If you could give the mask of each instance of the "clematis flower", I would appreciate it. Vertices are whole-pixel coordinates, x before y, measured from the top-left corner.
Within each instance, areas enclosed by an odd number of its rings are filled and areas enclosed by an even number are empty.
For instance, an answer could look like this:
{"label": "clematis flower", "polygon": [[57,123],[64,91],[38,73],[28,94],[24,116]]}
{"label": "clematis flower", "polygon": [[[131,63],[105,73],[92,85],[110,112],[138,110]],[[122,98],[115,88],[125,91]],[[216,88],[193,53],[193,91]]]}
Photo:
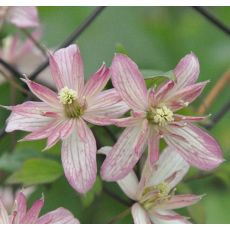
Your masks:
{"label": "clematis flower", "polygon": [[81,193],[87,192],[95,182],[97,170],[96,161],[96,142],[93,134],[86,122],[98,125],[108,125],[112,124],[112,119],[119,117],[128,110],[127,105],[122,101],[120,96],[115,89],[111,89],[102,91],[110,77],[110,70],[103,64],[97,72],[93,74],[90,80],[84,85],[84,81],[83,64],[79,49],[75,44],[54,53],[49,59],[52,76],[57,88],[58,93],[54,92],[47,88],[28,79],[24,79],[30,89],[42,102],[35,102],[31,101],[15,106],[5,107],[12,111],[7,123],[6,132],[11,132],[15,130],[22,130],[32,132],[22,140],[35,140],[48,138],[46,149],[50,148],[60,140],[63,140],[61,154],[65,174],[71,186]]}
{"label": "clematis flower", "polygon": [[15,25],[16,26],[20,28],[30,28],[39,26],[38,12],[37,11],[36,7],[32,6],[0,6],[0,28],[5,21]]}
{"label": "clematis flower", "polygon": [[23,192],[19,192],[17,196],[16,197],[13,209],[11,213],[9,215],[1,200],[0,201],[0,224],[79,224],[79,223],[78,219],[74,218],[74,217],[71,212],[64,208],[59,208],[44,215],[40,217],[39,216],[41,210],[44,204],[44,200],[42,199],[35,201],[30,209],[27,209],[26,198]]}
{"label": "clematis flower", "polygon": [[211,136],[201,129],[191,123],[204,119],[206,117],[194,117],[175,114],[176,111],[186,106],[199,96],[207,82],[195,83],[199,74],[199,63],[197,57],[193,54],[186,55],[179,63],[173,71],[177,81],[169,80],[156,89],[152,88],[147,90],[144,79],[137,66],[131,59],[126,56],[121,54],[116,54],[111,65],[112,82],[114,87],[120,94],[122,98],[129,106],[132,110],[131,116],[126,118],[118,119],[114,122],[117,126],[126,128],[108,155],[101,168],[101,174],[104,180],[112,181],[121,179],[128,174],[140,158],[146,147],[148,145],[149,162],[153,165],[158,158],[159,146],[160,138],[164,138],[167,144],[176,149],[181,156],[190,164],[200,169],[207,170],[215,168],[223,161],[222,152],[217,142]]}
{"label": "clematis flower", "polygon": [[[125,177],[117,182],[125,194],[131,199],[135,201],[131,208],[131,211],[135,224],[149,224],[153,223],[158,224],[183,224],[190,223],[187,218],[176,213],[173,209],[183,208],[194,204],[201,200],[202,196],[197,196],[192,194],[180,195],[175,195],[176,186],[183,178],[189,170],[189,165],[174,149],[167,147],[162,153],[158,161],[151,167],[148,161],[146,161],[139,183],[136,175],[133,170]],[[97,152],[109,155],[112,147],[104,147]]]}
{"label": "clematis flower", "polygon": [[[0,57],[7,62],[16,68],[21,72],[26,74],[30,74],[41,62],[45,60],[45,58],[43,54],[38,49],[30,39],[22,40],[20,39],[18,35],[13,35],[15,36],[10,36],[5,38],[3,41],[2,48],[0,48]],[[41,31],[39,30],[35,30],[32,34],[33,38],[39,41],[41,36]],[[47,75],[44,73],[36,79],[41,80],[44,82],[50,84],[51,80],[51,78],[49,79],[43,75]],[[4,73],[10,76],[10,75],[9,71],[2,66],[0,66],[0,70]],[[4,82],[4,77],[0,75],[0,83]]]}

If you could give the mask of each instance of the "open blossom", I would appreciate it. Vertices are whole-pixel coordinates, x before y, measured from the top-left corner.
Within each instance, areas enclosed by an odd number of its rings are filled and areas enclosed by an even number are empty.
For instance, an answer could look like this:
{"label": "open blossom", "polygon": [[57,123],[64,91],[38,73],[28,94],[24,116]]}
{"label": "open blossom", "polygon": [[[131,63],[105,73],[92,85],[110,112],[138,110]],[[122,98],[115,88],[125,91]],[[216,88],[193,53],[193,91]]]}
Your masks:
{"label": "open blossom", "polygon": [[199,74],[199,64],[198,60],[194,54],[188,54],[181,60],[174,70],[176,81],[168,80],[156,89],[152,88],[147,90],[144,79],[137,66],[131,59],[126,56],[118,53],[114,58],[111,67],[112,81],[113,85],[120,94],[122,98],[132,109],[131,116],[127,118],[117,119],[115,125],[126,128],[104,162],[101,169],[101,174],[104,179],[109,181],[121,179],[128,174],[140,158],[148,144],[148,151],[150,163],[153,164],[158,158],[159,144],[160,138],[163,138],[169,146],[174,147],[188,163],[198,168],[205,170],[209,170],[215,168],[223,161],[222,152],[217,142],[203,130],[193,125],[193,122],[204,119],[204,117],[193,117],[175,114],[176,111],[186,106],[199,96],[207,82],[195,83]]}
{"label": "open blossom", "polygon": [[128,108],[126,104],[122,101],[120,96],[115,89],[102,91],[110,77],[110,70],[103,64],[97,72],[93,74],[86,84],[84,84],[83,64],[79,49],[75,44],[54,53],[49,59],[52,76],[57,88],[58,93],[54,92],[47,88],[28,79],[24,79],[31,91],[44,102],[37,102],[29,101],[20,105],[5,107],[12,111],[7,123],[6,131],[11,132],[15,130],[22,130],[32,132],[23,139],[26,140],[35,140],[48,138],[46,149],[51,147],[57,143],[60,139],[63,140],[61,154],[65,174],[71,186],[79,192],[84,193],[88,191],[95,182],[97,170],[96,159],[96,142],[93,134],[86,122],[98,125],[108,125],[112,123],[111,119],[118,118],[126,112]]}
{"label": "open blossom", "polygon": [[44,204],[44,200],[42,199],[35,201],[30,209],[27,209],[26,198],[23,192],[19,192],[15,199],[14,206],[11,213],[9,215],[1,200],[0,198],[0,224],[79,224],[79,223],[78,219],[74,218],[74,217],[71,212],[64,208],[59,208],[44,215],[40,217],[39,216],[41,210]]}
{"label": "open blossom", "polygon": [[[189,165],[176,151],[169,147],[167,147],[162,153],[158,161],[152,167],[147,160],[146,162],[139,183],[136,175],[133,170],[128,175],[122,179],[117,181],[124,193],[131,199],[136,202],[132,205],[131,211],[135,224],[149,224],[153,223],[158,224],[180,224],[190,223],[186,218],[176,213],[173,209],[176,209],[192,205],[198,202],[203,197],[191,194],[181,195],[175,195],[175,187],[183,178],[189,170]],[[108,155],[112,147],[103,147],[98,152]]]}
{"label": "open blossom", "polygon": [[[5,38],[2,42],[3,42],[2,46],[0,49],[0,56],[3,60],[7,62],[13,66],[21,72],[26,74],[30,74],[41,62],[45,60],[44,56],[41,52],[34,44],[29,38],[23,41],[18,35],[13,35],[15,36],[10,36]],[[41,32],[40,30],[35,30],[31,35],[38,41],[40,40]],[[51,79],[47,79],[47,75],[45,78],[45,73],[44,73],[36,79],[46,82],[49,81],[49,84]],[[8,76],[10,76],[10,75],[9,71],[2,66],[0,66],[0,70]],[[0,75],[0,83],[4,82],[4,77]]]}
{"label": "open blossom", "polygon": [[20,28],[28,28],[40,26],[39,25],[38,13],[36,7],[32,6],[0,6],[0,27],[4,22],[8,22]]}

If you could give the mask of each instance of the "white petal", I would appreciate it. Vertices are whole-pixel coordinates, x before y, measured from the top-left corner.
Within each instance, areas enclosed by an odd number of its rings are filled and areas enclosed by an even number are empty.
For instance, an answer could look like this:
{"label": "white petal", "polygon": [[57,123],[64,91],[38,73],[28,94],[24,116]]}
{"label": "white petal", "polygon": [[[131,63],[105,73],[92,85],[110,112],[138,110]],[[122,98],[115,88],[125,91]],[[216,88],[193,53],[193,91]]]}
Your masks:
{"label": "white petal", "polygon": [[136,200],[136,195],[138,187],[138,179],[134,171],[132,170],[127,176],[122,179],[117,181],[118,184],[124,193],[130,198],[134,200]]}
{"label": "white petal", "polygon": [[151,223],[148,213],[137,203],[136,203],[132,206],[131,211],[133,218],[135,224],[151,224]]}
{"label": "white petal", "polygon": [[189,169],[189,165],[176,151],[171,148],[167,147],[161,154],[159,159],[156,163],[151,174],[151,175],[146,183],[146,186],[158,185],[159,184],[166,181],[167,185],[171,188],[175,187],[182,179],[188,171]]}

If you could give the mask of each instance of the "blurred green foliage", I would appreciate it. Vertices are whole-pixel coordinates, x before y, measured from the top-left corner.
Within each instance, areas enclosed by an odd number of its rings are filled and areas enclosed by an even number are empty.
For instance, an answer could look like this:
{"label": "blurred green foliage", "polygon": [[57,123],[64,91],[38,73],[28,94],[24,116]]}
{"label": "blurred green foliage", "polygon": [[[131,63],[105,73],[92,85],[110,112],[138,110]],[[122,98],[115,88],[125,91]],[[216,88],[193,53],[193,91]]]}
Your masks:
{"label": "blurred green foliage", "polygon": [[[215,84],[223,73],[230,68],[230,38],[207,21],[190,7],[108,7],[79,38],[78,41],[85,64],[86,79],[98,68],[104,60],[109,66],[115,52],[127,53],[143,70],[157,70],[166,72],[174,68],[179,59],[191,51],[198,56],[201,67],[200,81],[211,79],[211,81],[202,94],[184,113],[194,113],[202,102],[205,96]],[[99,178],[92,191],[83,196],[79,195],[70,187],[62,173],[62,169],[60,165],[60,144],[45,152],[41,152],[45,145],[45,141],[16,143],[15,140],[20,139],[23,134],[19,133],[7,135],[0,140],[0,170],[2,170],[4,179],[9,178],[7,182],[25,184],[31,184],[34,178],[34,184],[43,184],[36,186],[36,191],[31,195],[30,203],[44,194],[46,203],[43,212],[62,206],[69,209],[79,218],[82,223],[105,223],[109,221],[116,215],[128,208],[116,200],[106,192],[106,189],[127,200],[116,183],[102,183]],[[230,164],[226,162],[210,177],[189,181],[179,186],[177,192],[192,192],[198,194],[207,194],[199,204],[181,212],[186,215],[191,216],[193,221],[197,223],[230,223],[229,213],[230,207]],[[54,49],[90,14],[94,7],[39,7],[39,13],[43,26],[44,33],[42,39],[42,45]],[[210,132],[220,143],[224,152],[225,160],[230,160],[230,135],[229,126],[230,114],[228,113]],[[93,131],[98,140],[98,146],[111,145],[115,143],[102,127],[93,127]],[[230,97],[229,84],[214,102],[208,112],[215,114]],[[210,11],[214,13],[230,26],[230,7],[209,7]],[[0,84],[0,104],[6,105],[11,104],[9,84]],[[2,128],[9,112],[1,109],[0,114],[0,123]],[[115,137],[119,136],[121,129],[114,127],[109,127]],[[130,214],[118,223],[132,223],[132,219]],[[102,161],[101,155],[98,159],[98,170]],[[22,101],[22,94],[17,96],[17,102]],[[190,174],[198,173],[195,169]],[[0,183],[8,183],[3,179]]]}

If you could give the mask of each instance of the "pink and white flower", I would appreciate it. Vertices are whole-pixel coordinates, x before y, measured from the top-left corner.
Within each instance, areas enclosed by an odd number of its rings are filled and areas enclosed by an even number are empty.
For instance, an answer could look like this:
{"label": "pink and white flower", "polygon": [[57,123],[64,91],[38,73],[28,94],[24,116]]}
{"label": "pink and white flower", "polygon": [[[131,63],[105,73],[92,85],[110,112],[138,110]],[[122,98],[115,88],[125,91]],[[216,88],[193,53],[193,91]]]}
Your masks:
{"label": "pink and white flower", "polygon": [[126,127],[117,142],[104,162],[101,169],[102,178],[108,181],[113,181],[121,179],[129,173],[140,158],[148,144],[149,161],[153,165],[158,158],[159,146],[160,138],[164,138],[167,144],[176,149],[187,162],[193,166],[205,170],[209,170],[215,168],[223,161],[222,152],[217,142],[203,130],[193,125],[192,123],[203,119],[206,117],[193,117],[175,114],[174,112],[191,103],[194,99],[200,95],[207,82],[195,83],[199,74],[199,63],[197,57],[193,54],[186,55],[179,63],[174,70],[176,81],[169,80],[161,85],[156,89],[152,88],[147,90],[144,79],[137,66],[132,60],[125,55],[117,54],[114,58],[111,66],[112,82],[114,87],[120,94],[122,98],[129,106],[133,110],[130,117],[115,120],[116,125],[122,127]]}
{"label": "pink and white flower", "polygon": [[[5,38],[2,42],[3,42],[2,46],[0,49],[0,57],[7,62],[13,66],[17,69],[22,73],[28,75],[42,62],[46,60],[44,56],[41,52],[34,44],[30,39],[22,40],[20,39],[18,35],[13,35],[15,36],[10,36]],[[47,78],[46,73],[44,73],[40,76],[37,77],[38,81],[42,79],[42,82],[48,83],[50,86],[51,78]],[[33,38],[38,41],[40,41],[41,34],[41,30],[37,30],[32,33]],[[0,70],[4,73],[10,76],[10,74],[8,70],[2,66],[0,66]],[[0,83],[4,82],[4,77],[0,75]]]}
{"label": "pink and white flower", "polygon": [[57,93],[41,85],[27,79],[24,80],[30,89],[42,102],[37,102],[29,101],[20,105],[5,107],[12,111],[7,123],[6,132],[11,132],[15,130],[24,130],[32,133],[26,136],[23,140],[35,140],[48,138],[46,150],[56,144],[59,140],[63,140],[61,155],[65,174],[71,186],[81,193],[87,192],[95,182],[97,170],[96,159],[96,142],[93,134],[86,122],[98,125],[108,125],[112,124],[112,119],[119,117],[128,110],[127,105],[122,101],[120,96],[115,89],[111,89],[102,91],[110,77],[110,70],[103,64],[97,72],[93,74],[90,80],[84,85],[84,71],[83,64],[79,49],[75,44],[54,53],[49,59],[52,76],[58,91]]}
{"label": "pink and white flower", "polygon": [[20,28],[27,28],[38,27],[39,25],[38,13],[36,7],[32,6],[0,6],[0,27],[4,22],[8,22]]}
{"label": "pink and white flower", "polygon": [[9,215],[1,200],[0,201],[0,224],[79,224],[79,220],[74,217],[71,212],[66,209],[61,207],[44,215],[40,217],[39,216],[41,210],[44,204],[44,200],[42,199],[35,201],[30,209],[27,209],[26,198],[23,192],[19,192],[15,200],[13,209],[11,213]]}
{"label": "pink and white flower", "polygon": [[[175,195],[175,187],[183,178],[189,170],[189,165],[176,151],[169,147],[167,147],[160,156],[159,160],[155,162],[154,166],[150,166],[149,161],[146,161],[139,183],[136,175],[133,170],[124,178],[117,181],[120,187],[129,198],[135,201],[131,208],[131,211],[135,224],[149,224],[153,223],[158,224],[183,224],[190,223],[187,218],[180,215],[172,210],[189,206],[194,204],[201,200],[202,196],[197,196],[192,194],[180,195]],[[111,147],[103,147],[97,152],[109,155],[111,150]]]}

